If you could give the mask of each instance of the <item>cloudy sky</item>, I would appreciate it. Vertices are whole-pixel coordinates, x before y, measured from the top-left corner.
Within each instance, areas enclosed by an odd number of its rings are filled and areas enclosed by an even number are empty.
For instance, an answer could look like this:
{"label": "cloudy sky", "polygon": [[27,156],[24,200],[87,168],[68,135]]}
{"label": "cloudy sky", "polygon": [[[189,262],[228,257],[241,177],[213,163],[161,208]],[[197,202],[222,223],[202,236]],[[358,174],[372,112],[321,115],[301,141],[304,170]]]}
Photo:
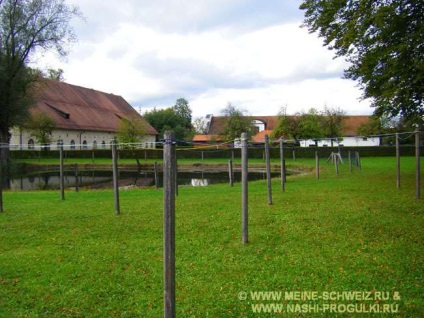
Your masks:
{"label": "cloudy sky", "polygon": [[289,114],[314,107],[320,109],[326,105],[330,107],[340,107],[350,115],[371,114],[370,101],[360,101],[361,93],[354,82],[342,78],[343,69],[346,65],[343,60],[333,58],[333,53],[322,46],[322,40],[300,27],[304,14],[299,8],[300,0],[125,0],[117,1],[81,0],[67,0],[79,7],[85,17],[85,21],[74,21],[74,29],[79,41],[73,46],[66,60],[59,60],[49,52],[36,62],[40,67],[64,69],[65,82],[123,96],[134,107],[142,112],[156,107],[160,108],[173,106],[179,97],[187,99],[195,117],[210,114],[218,115],[229,102],[252,115],[276,115],[281,107],[286,107]]}

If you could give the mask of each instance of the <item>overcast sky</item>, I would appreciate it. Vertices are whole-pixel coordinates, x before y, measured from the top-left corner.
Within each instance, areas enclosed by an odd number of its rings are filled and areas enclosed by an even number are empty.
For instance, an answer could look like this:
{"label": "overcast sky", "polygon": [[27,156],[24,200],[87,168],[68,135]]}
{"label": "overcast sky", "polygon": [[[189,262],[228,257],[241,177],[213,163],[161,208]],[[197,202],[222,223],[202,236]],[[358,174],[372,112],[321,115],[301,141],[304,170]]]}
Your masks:
{"label": "overcast sky", "polygon": [[64,69],[65,82],[122,96],[134,107],[142,112],[156,107],[161,108],[173,106],[179,97],[187,99],[195,117],[210,114],[219,115],[220,111],[229,103],[247,111],[248,115],[276,115],[281,107],[286,107],[289,114],[314,107],[320,109],[325,106],[341,108],[351,115],[371,114],[370,101],[360,101],[361,92],[354,82],[341,78],[346,65],[342,59],[333,60],[333,52],[322,46],[322,40],[300,27],[304,14],[299,8],[300,0],[122,0],[118,2],[109,0],[67,0],[78,5],[86,19],[74,22],[74,29],[79,41],[73,46],[66,60],[59,60],[47,52],[37,63],[41,67]]}

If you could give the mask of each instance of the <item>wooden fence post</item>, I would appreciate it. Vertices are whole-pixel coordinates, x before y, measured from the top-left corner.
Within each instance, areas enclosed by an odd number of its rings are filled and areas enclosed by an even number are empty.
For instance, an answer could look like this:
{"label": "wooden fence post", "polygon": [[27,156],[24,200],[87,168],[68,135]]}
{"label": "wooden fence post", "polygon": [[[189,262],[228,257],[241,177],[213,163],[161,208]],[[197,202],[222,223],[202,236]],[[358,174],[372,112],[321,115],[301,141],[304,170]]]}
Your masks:
{"label": "wooden fence post", "polygon": [[358,165],[360,172],[362,170],[361,161],[360,154],[361,153],[357,152],[358,161]]}
{"label": "wooden fence post", "polygon": [[417,129],[415,132],[415,142],[416,150],[415,148],[416,160],[416,199],[420,199],[420,156],[421,132]]}
{"label": "wooden fence post", "polygon": [[175,194],[177,197],[179,193],[178,180],[178,171],[177,156],[176,143],[173,148],[174,150],[174,155],[172,159],[174,160],[173,166],[175,170],[173,175],[174,179],[175,187]]}
{"label": "wooden fence post", "polygon": [[231,187],[233,187],[234,181],[233,163],[233,162],[230,158],[229,163],[229,183]]}
{"label": "wooden fence post", "polygon": [[75,191],[78,192],[79,190],[79,183],[78,168],[78,164],[75,164],[74,170],[75,176]]}
{"label": "wooden fence post", "polygon": [[400,144],[399,133],[396,133],[396,138],[395,136],[396,142],[395,140],[396,146],[396,168],[397,184],[397,188],[400,188],[400,151]]}
{"label": "wooden fence post", "polygon": [[0,143],[0,212],[4,212],[3,203],[3,170],[4,152],[3,145],[4,144]]}
{"label": "wooden fence post", "polygon": [[244,244],[248,243],[248,158],[247,141],[247,137],[246,133],[241,133],[241,141],[242,147],[241,151],[242,159],[242,243]]}
{"label": "wooden fence post", "polygon": [[164,199],[163,222],[163,257],[164,263],[163,268],[164,290],[163,296],[164,314],[165,318],[175,318],[175,194],[176,190],[175,177],[176,168],[175,167],[175,154],[174,133],[170,131],[164,132],[163,164]]}
{"label": "wooden fence post", "polygon": [[269,141],[269,137],[266,133],[265,138],[265,153],[266,165],[267,185],[268,201],[268,205],[272,205],[272,189],[271,176],[270,157]]}
{"label": "wooden fence post", "polygon": [[286,179],[285,174],[285,169],[284,146],[284,142],[283,138],[280,138],[280,156],[281,164],[280,162],[281,168],[280,166],[281,174],[281,185],[282,191],[285,191],[285,183]]}
{"label": "wooden fence post", "polygon": [[335,172],[337,177],[339,174],[339,170],[338,163],[339,157],[336,155],[334,155],[333,157],[335,168]]}
{"label": "wooden fence post", "polygon": [[316,178],[318,181],[320,177],[319,166],[319,160],[318,151],[315,151],[315,155],[316,167]]}
{"label": "wooden fence post", "polygon": [[349,149],[348,154],[349,170],[351,174],[353,172],[352,167],[351,151]]}
{"label": "wooden fence post", "polygon": [[112,146],[112,161],[113,179],[114,199],[115,214],[118,215],[120,214],[119,190],[119,186],[118,167],[118,162],[117,149],[116,140],[114,139],[113,138],[111,142]]}
{"label": "wooden fence post", "polygon": [[157,163],[155,160],[154,165],[154,172],[155,186],[157,190],[159,187],[159,181],[158,174]]}
{"label": "wooden fence post", "polygon": [[60,142],[60,152],[59,150],[60,156],[60,186],[61,200],[65,200],[64,183],[64,159],[63,148],[63,144],[64,143]]}

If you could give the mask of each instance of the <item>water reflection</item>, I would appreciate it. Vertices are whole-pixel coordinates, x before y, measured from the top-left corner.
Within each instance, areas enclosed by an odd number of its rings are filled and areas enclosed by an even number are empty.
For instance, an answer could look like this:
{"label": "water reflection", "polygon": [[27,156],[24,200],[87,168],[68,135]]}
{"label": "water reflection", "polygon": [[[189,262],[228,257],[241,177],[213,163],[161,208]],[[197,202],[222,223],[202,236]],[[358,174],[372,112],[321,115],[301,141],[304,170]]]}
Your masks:
{"label": "water reflection", "polygon": [[[5,185],[5,189],[26,191],[33,190],[55,190],[60,189],[60,175],[58,170],[53,172],[42,172],[19,176],[12,176]],[[79,171],[77,174],[73,171],[65,171],[64,176],[65,187],[68,188],[103,189],[112,188],[113,184],[113,178],[112,171]],[[220,172],[215,173],[209,172],[178,172],[178,185],[187,186],[207,186],[213,184],[229,182],[229,178],[228,173]],[[119,171],[119,187],[153,187],[156,185],[155,174],[151,172]],[[250,181],[266,179],[266,173],[248,173]],[[163,178],[162,173],[158,173],[158,187],[163,187]],[[234,172],[234,182],[240,182],[241,178],[240,173]],[[279,174],[273,174],[274,177]]]}

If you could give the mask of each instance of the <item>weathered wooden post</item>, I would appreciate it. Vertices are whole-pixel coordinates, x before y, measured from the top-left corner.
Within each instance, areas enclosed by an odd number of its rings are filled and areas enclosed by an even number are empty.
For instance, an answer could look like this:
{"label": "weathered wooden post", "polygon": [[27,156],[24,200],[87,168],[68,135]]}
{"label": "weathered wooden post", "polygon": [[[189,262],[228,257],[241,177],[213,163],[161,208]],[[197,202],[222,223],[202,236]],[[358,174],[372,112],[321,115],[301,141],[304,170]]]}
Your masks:
{"label": "weathered wooden post", "polygon": [[358,167],[360,171],[362,170],[361,161],[360,154],[361,153],[357,152],[358,162]]}
{"label": "weathered wooden post", "polygon": [[247,141],[247,137],[246,133],[241,133],[241,141],[242,147],[241,151],[242,159],[242,243],[244,244],[248,243],[248,158]]}
{"label": "weathered wooden post", "polygon": [[396,133],[396,138],[395,136],[396,142],[395,140],[396,146],[396,168],[397,184],[397,188],[400,188],[400,144],[399,133]]}
{"label": "weathered wooden post", "polygon": [[234,177],[233,166],[233,162],[230,158],[229,163],[229,183],[231,187],[233,186],[234,182]]}
{"label": "weathered wooden post", "polygon": [[297,150],[293,149],[293,159],[295,162],[296,158],[296,151]]}
{"label": "weathered wooden post", "polygon": [[349,168],[351,174],[353,172],[352,167],[352,165],[351,152],[349,149],[348,154]]}
{"label": "weathered wooden post", "polygon": [[420,199],[420,152],[421,136],[421,132],[417,129],[415,132],[415,142],[416,150],[415,148],[416,160],[416,199]]}
{"label": "weathered wooden post", "polygon": [[4,154],[3,145],[4,144],[0,143],[0,212],[4,212],[3,203],[3,168]]}
{"label": "weathered wooden post", "polygon": [[78,192],[79,190],[79,183],[78,168],[78,164],[75,164],[74,170],[75,174],[75,191]]}
{"label": "weathered wooden post", "polygon": [[338,162],[338,156],[334,155],[334,157],[333,155],[334,159],[335,171],[337,177],[339,175]]}
{"label": "weathered wooden post", "polygon": [[174,174],[173,174],[175,186],[175,194],[177,197],[179,193],[178,180],[178,170],[177,157],[177,153],[176,146],[174,146],[174,154],[173,159],[175,162],[174,161],[173,166],[175,170]]}
{"label": "weathered wooden post", "polygon": [[316,178],[318,181],[320,177],[319,174],[320,174],[319,171],[319,160],[318,151],[315,151],[315,155],[316,167]]}
{"label": "weathered wooden post", "polygon": [[285,183],[286,179],[285,174],[285,166],[284,149],[284,142],[283,138],[280,138],[280,156],[281,164],[280,162],[281,168],[280,166],[281,172],[281,185],[282,191],[285,191]]}
{"label": "weathered wooden post", "polygon": [[268,205],[272,205],[272,190],[271,177],[270,156],[269,141],[269,137],[266,133],[265,138],[265,151],[266,169],[267,181]]}
{"label": "weathered wooden post", "polygon": [[116,140],[114,139],[113,138],[111,142],[112,146],[112,161],[113,179],[114,199],[115,214],[118,215],[120,214],[119,190],[119,186],[118,167],[118,160],[117,149]]}
{"label": "weathered wooden post", "polygon": [[166,131],[164,134],[163,163],[164,200],[163,223],[163,257],[164,263],[163,268],[164,290],[163,296],[164,314],[164,318],[171,318],[175,317],[175,173],[176,169],[175,166],[176,161],[174,157],[175,153],[174,134],[170,131]]}
{"label": "weathered wooden post", "polygon": [[155,160],[154,165],[154,172],[155,186],[157,190],[159,187],[159,181],[158,174],[157,163]]}
{"label": "weathered wooden post", "polygon": [[64,159],[63,148],[63,144],[64,143],[60,142],[60,148],[59,146],[60,152],[59,150],[60,156],[60,184],[61,200],[65,200],[64,183]]}

